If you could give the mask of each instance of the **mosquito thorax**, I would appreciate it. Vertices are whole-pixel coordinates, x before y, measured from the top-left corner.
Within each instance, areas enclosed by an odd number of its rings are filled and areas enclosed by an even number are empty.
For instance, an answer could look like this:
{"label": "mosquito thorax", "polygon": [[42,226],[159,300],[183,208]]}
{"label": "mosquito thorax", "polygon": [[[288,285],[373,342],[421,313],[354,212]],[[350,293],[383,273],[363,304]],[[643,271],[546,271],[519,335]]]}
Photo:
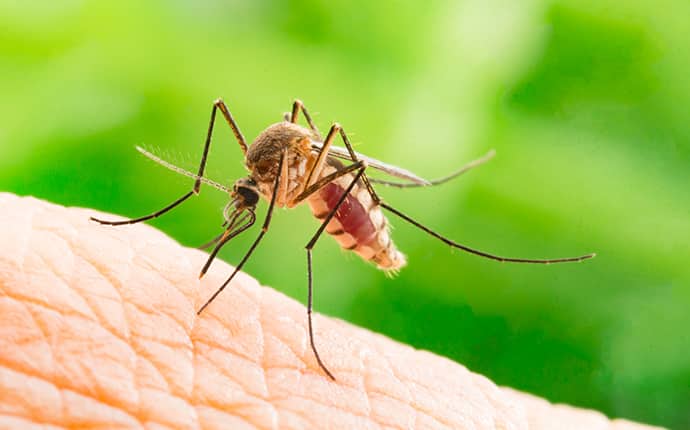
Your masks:
{"label": "mosquito thorax", "polygon": [[[288,148],[290,157],[301,156],[305,158],[311,156],[311,140],[315,138],[311,130],[296,124],[288,122],[280,122],[267,127],[254,141],[247,151],[245,163],[247,167],[252,173],[252,177],[258,181],[272,183],[277,173],[280,157],[283,150]],[[288,160],[289,164],[294,160]]]}

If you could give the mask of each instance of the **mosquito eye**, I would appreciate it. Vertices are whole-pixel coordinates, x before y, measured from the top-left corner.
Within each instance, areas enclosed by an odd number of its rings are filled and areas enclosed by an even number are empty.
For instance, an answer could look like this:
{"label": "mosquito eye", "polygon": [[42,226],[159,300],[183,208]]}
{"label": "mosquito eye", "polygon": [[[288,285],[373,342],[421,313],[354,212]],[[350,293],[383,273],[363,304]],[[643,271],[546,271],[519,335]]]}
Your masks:
{"label": "mosquito eye", "polygon": [[253,189],[241,186],[236,188],[236,192],[243,198],[245,204],[249,206],[255,206],[258,201],[259,197],[256,191]]}

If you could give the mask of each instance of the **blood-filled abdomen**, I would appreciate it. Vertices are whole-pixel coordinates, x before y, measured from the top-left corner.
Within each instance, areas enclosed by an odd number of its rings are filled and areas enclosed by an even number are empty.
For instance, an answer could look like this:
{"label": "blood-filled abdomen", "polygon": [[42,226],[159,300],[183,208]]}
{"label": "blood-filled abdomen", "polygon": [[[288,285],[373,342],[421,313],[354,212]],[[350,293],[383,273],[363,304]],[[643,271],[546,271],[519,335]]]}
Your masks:
{"label": "blood-filled abdomen", "polygon": [[[333,236],[344,249],[352,250],[366,260],[374,262],[380,269],[390,272],[395,272],[406,264],[405,256],[398,251],[390,237],[387,220],[383,214],[380,207],[373,202],[364,184],[359,182],[346,197],[331,219],[326,228],[326,232]],[[354,178],[352,174],[347,174],[335,181],[327,184],[311,196],[308,200],[311,210],[316,218],[323,222],[335,207],[350,183]],[[335,171],[334,167],[328,166],[321,175],[322,177]]]}

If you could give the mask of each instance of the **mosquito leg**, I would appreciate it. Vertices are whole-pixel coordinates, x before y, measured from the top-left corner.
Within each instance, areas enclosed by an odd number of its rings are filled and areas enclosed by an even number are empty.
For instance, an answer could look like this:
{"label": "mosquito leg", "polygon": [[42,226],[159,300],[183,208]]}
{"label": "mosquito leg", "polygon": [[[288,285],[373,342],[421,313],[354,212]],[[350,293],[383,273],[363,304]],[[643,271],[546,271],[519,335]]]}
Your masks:
{"label": "mosquito leg", "polygon": [[[201,314],[204,310],[225,288],[242,268],[262,239],[268,230],[272,216],[280,183],[280,176],[278,173],[275,180],[271,199],[261,231],[244,256],[235,268],[231,275],[204,304],[197,312],[197,315]],[[284,162],[286,162],[286,152],[282,151],[278,171],[280,171]]]}
{"label": "mosquito leg", "polygon": [[213,104],[213,106],[210,119],[199,168],[194,185],[193,191],[195,194],[199,193],[203,175],[207,161],[208,153],[210,148],[217,110],[220,110],[222,114],[231,128],[244,154],[247,152],[247,146],[246,141],[225,103],[222,99],[217,99]]}
{"label": "mosquito leg", "polygon": [[164,214],[179,205],[193,195],[194,195],[194,191],[189,191],[184,195],[176,200],[172,203],[165,207],[151,214],[142,217],[121,221],[112,221],[102,220],[94,217],[90,217],[90,220],[97,222],[104,225],[110,225],[114,226],[138,223],[144,221],[158,217]]}
{"label": "mosquito leg", "polygon": [[317,159],[307,177],[307,181],[305,183],[305,187],[307,188],[311,185],[318,179],[320,175],[326,160],[328,156],[328,151],[334,140],[337,130],[335,126],[332,126],[329,131],[318,154]]}
{"label": "mosquito leg", "polygon": [[[365,183],[373,201],[394,214],[447,244],[451,246],[476,255],[503,262],[526,263],[545,264],[569,262],[576,262],[592,258],[596,255],[594,253],[576,257],[572,257],[553,259],[527,259],[502,257],[474,249],[458,243],[447,238],[435,232],[401,212],[381,201],[371,185],[366,175],[362,175],[362,180]],[[352,147],[346,134],[342,128],[338,126],[342,138],[346,147],[350,153],[351,159],[357,160],[356,154]],[[487,156],[493,156],[490,152]]]}
{"label": "mosquito leg", "polygon": [[[336,129],[340,134],[343,141],[350,155],[351,160],[355,162],[359,161],[355,152],[345,132],[340,124],[336,123],[331,127]],[[371,184],[367,175],[363,173],[362,179],[374,203],[379,204],[381,200],[375,191]]]}
{"label": "mosquito leg", "polygon": [[429,180],[427,184],[423,184],[412,182],[397,182],[384,180],[373,178],[368,178],[370,182],[398,188],[407,188],[426,187],[439,185],[449,181],[489,161],[495,155],[495,151],[492,150],[482,157],[472,161],[466,164],[454,172],[444,177],[432,180]]}
{"label": "mosquito leg", "polygon": [[286,205],[288,198],[289,176],[289,170],[287,157],[285,161],[278,170],[277,173],[280,177],[280,181],[278,189],[276,191],[277,196],[276,200],[280,206]]}
{"label": "mosquito leg", "polygon": [[247,149],[246,142],[237,125],[224,102],[220,98],[214,102],[212,110],[209,124],[199,167],[192,190],[162,209],[148,215],[123,221],[111,221],[103,220],[92,217],[90,219],[101,224],[110,225],[118,225],[133,224],[161,216],[179,205],[193,195],[199,194],[211,141],[216,115],[216,111],[220,109],[227,122],[228,122],[244,153],[246,153]]}
{"label": "mosquito leg", "polygon": [[[596,255],[594,253],[576,257],[572,257],[552,259],[530,259],[502,257],[474,249],[458,243],[447,238],[437,233],[394,208],[381,201],[371,185],[367,176],[362,174],[362,178],[373,201],[389,211],[420,229],[449,245],[467,252],[487,258],[503,262],[525,263],[546,264],[569,262],[576,262],[592,258]],[[343,141],[350,154],[352,160],[357,160],[357,156],[350,143],[344,130],[337,124],[335,124],[339,130]],[[471,168],[491,158],[494,155],[490,152],[484,159],[477,160]],[[442,182],[453,178],[452,174],[448,179],[442,177]]]}
{"label": "mosquito leg", "polygon": [[222,99],[217,99],[214,103],[214,105],[212,113],[211,124],[209,128],[209,135],[208,139],[210,142],[210,135],[212,130],[213,125],[213,121],[215,117],[215,110],[219,108],[226,121],[231,128],[236,139],[242,150],[243,154],[247,154],[248,146],[246,140],[239,129],[237,124],[226,105]]}
{"label": "mosquito leg", "polygon": [[291,206],[295,206],[304,200],[327,184],[345,175],[353,172],[367,165],[362,161],[357,161],[357,162],[343,168],[320,179],[306,189],[291,202],[290,201]]}
{"label": "mosquito leg", "polygon": [[347,197],[355,185],[363,175],[367,166],[358,165],[359,170],[336,204],[326,217],[317,231],[306,246],[308,275],[308,304],[307,309],[309,337],[311,348],[319,365],[333,381],[335,378],[322,361],[315,345],[313,330],[312,312],[313,308],[313,282],[312,259],[312,250],[328,224]]}
{"label": "mosquito leg", "polygon": [[459,249],[466,252],[490,259],[502,262],[525,263],[546,264],[570,262],[577,262],[595,257],[596,253],[592,253],[576,257],[571,257],[551,259],[535,259],[513,258],[499,256],[468,247],[445,237],[425,226],[415,220],[383,202],[379,202],[380,206],[411,224],[452,247]]}
{"label": "mosquito leg", "polygon": [[[309,126],[316,136],[317,140],[321,141],[322,139],[321,135],[319,131],[301,100],[298,99],[293,102],[292,110],[289,119],[290,122],[295,123],[297,122],[298,116],[300,110],[302,111]],[[287,120],[287,115],[285,117]]]}

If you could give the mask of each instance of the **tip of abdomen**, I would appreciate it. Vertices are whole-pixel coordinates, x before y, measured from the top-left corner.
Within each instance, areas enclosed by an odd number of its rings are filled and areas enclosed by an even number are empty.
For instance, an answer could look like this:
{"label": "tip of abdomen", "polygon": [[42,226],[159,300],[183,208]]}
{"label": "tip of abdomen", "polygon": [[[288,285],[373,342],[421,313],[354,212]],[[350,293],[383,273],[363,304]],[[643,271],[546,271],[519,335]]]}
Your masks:
{"label": "tip of abdomen", "polygon": [[388,249],[387,252],[382,253],[374,257],[373,260],[377,265],[377,267],[385,272],[389,276],[395,276],[401,268],[405,266],[407,262],[406,256],[396,249]]}

